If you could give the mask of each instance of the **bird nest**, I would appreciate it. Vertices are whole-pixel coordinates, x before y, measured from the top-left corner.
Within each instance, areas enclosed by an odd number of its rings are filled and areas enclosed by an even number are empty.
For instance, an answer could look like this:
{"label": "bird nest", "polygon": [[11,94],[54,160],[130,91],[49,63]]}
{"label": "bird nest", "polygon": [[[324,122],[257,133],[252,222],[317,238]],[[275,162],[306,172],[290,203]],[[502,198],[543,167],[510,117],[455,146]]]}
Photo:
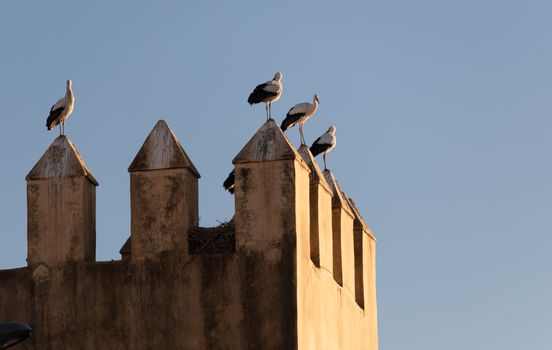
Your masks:
{"label": "bird nest", "polygon": [[192,227],[188,233],[188,249],[190,255],[215,254],[234,252],[235,250],[235,224],[233,219],[218,226],[206,228],[202,227]]}

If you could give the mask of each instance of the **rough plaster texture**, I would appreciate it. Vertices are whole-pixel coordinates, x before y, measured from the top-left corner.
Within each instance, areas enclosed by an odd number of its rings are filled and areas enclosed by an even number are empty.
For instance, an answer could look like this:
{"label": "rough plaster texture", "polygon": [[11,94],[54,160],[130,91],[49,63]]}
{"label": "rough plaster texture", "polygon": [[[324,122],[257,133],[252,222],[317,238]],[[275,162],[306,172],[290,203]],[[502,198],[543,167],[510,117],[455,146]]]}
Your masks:
{"label": "rough plaster texture", "polygon": [[[235,213],[236,251],[231,253],[189,256],[181,244],[191,223],[185,215],[197,212],[197,171],[191,169],[190,162],[185,166],[164,166],[176,163],[164,156],[164,162],[141,161],[140,166],[131,167],[131,208],[133,219],[129,244],[123,250],[125,261],[95,262],[68,259],[63,263],[37,263],[24,268],[0,271],[0,320],[16,319],[28,322],[34,329],[34,336],[26,343],[26,349],[377,349],[377,324],[375,290],[375,239],[352,204],[347,204],[352,217],[350,225],[340,224],[340,236],[350,236],[351,243],[342,244],[344,287],[335,282],[332,270],[334,265],[332,202],[335,195],[309,153],[298,153],[272,120],[263,125],[234,160],[236,172]],[[148,137],[151,147],[168,147],[175,151],[175,137],[168,144]],[[357,280],[362,282],[364,308],[355,296]],[[311,249],[315,237],[318,243],[319,263],[315,265]],[[175,154],[168,151],[151,150],[144,153]],[[353,238],[361,236],[361,248]],[[45,249],[50,249],[53,242],[47,240]],[[311,223],[314,219],[317,229],[313,231]],[[39,202],[46,192],[39,192]],[[45,221],[49,225],[58,225],[52,221]]]}
{"label": "rough plaster texture", "polygon": [[171,250],[178,250],[186,255],[187,249],[187,232],[190,227],[197,225],[199,220],[198,205],[198,178],[187,169],[167,169],[163,170],[132,172],[130,176],[131,200],[131,243],[132,259],[156,258],[161,252]]}

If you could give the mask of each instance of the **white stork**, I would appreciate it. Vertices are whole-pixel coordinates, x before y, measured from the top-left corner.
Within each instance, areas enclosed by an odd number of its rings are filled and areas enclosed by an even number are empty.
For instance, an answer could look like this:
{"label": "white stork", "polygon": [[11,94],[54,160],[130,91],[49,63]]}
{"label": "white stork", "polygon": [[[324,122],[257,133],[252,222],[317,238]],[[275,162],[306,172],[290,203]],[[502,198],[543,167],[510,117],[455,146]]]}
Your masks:
{"label": "white stork", "polygon": [[223,183],[223,187],[231,194],[235,193],[234,192],[235,180],[235,170],[232,170],[226,179]]}
{"label": "white stork", "polygon": [[335,133],[336,129],[335,126],[330,126],[327,132],[314,141],[310,148],[311,154],[315,157],[321,153],[323,153],[324,166],[324,170],[327,170],[326,163],[326,154],[332,150],[336,145],[336,140]]}
{"label": "white stork", "polygon": [[265,103],[266,110],[267,116],[267,120],[272,118],[271,113],[271,104],[279,99],[281,95],[283,89],[281,81],[283,75],[279,72],[277,72],[272,80],[266,82],[255,87],[252,93],[249,95],[248,102],[251,105],[263,102]]}
{"label": "white stork", "polygon": [[282,132],[287,130],[287,129],[296,125],[299,125],[299,131],[301,140],[301,144],[305,144],[302,128],[304,123],[315,113],[318,107],[319,101],[319,96],[314,94],[313,103],[306,102],[297,104],[289,110],[286,116],[281,125]]}
{"label": "white stork", "polygon": [[51,108],[50,113],[47,119],[46,126],[48,130],[54,129],[57,125],[61,123],[60,131],[60,135],[64,135],[64,122],[71,114],[73,110],[74,106],[75,98],[73,94],[72,87],[72,81],[67,79],[66,86],[66,92],[65,96],[57,101]]}

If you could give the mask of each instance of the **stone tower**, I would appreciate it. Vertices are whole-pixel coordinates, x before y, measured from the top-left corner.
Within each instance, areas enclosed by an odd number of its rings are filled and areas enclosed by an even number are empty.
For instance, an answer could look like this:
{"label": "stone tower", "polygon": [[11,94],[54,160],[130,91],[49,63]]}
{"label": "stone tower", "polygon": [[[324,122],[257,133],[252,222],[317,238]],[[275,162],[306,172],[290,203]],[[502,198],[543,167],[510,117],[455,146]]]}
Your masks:
{"label": "stone tower", "polygon": [[377,312],[375,290],[375,238],[361,216],[352,199],[345,195],[333,173],[321,170],[305,145],[297,151],[273,120],[267,120],[233,160],[235,171],[235,215],[232,221],[210,229],[198,226],[199,173],[170,127],[163,120],[157,123],[130,165],[131,234],[121,251],[121,261],[95,262],[95,191],[98,184],[69,140],[64,137],[57,138],[27,176],[28,220],[28,267],[0,271],[0,321],[16,319],[30,323],[35,334],[25,345],[29,349],[377,349]]}

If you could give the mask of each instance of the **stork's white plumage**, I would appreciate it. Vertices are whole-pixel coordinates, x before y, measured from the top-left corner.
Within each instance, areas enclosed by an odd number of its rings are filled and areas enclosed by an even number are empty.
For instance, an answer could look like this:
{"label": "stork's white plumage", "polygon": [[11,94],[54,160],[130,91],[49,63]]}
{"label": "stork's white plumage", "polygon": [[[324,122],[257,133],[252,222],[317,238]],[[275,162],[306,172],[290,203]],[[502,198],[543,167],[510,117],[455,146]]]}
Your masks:
{"label": "stork's white plumage", "polygon": [[314,94],[313,102],[311,103],[306,102],[297,104],[289,110],[286,116],[281,125],[282,132],[287,130],[287,129],[296,125],[299,125],[299,131],[301,140],[301,144],[305,144],[302,128],[304,123],[315,113],[318,107],[319,101],[319,96]]}
{"label": "stork's white plumage", "polygon": [[75,100],[72,89],[72,81],[67,79],[66,86],[66,92],[65,96],[57,101],[51,108],[50,113],[47,119],[46,126],[48,130],[54,129],[57,125],[61,123],[60,131],[60,135],[64,134],[64,122],[71,114],[73,110]]}
{"label": "stork's white plumage", "polygon": [[259,103],[264,102],[266,107],[267,119],[272,118],[271,113],[271,104],[279,99],[281,95],[283,89],[281,81],[283,75],[279,72],[277,72],[272,80],[266,82],[257,86],[250,95],[247,102],[251,105]]}
{"label": "stork's white plumage", "polygon": [[315,140],[310,148],[311,153],[315,157],[321,153],[323,153],[324,166],[324,170],[327,170],[326,163],[326,154],[332,150],[336,145],[336,140],[335,133],[336,129],[335,126],[330,126],[327,132],[322,135],[317,139]]}

